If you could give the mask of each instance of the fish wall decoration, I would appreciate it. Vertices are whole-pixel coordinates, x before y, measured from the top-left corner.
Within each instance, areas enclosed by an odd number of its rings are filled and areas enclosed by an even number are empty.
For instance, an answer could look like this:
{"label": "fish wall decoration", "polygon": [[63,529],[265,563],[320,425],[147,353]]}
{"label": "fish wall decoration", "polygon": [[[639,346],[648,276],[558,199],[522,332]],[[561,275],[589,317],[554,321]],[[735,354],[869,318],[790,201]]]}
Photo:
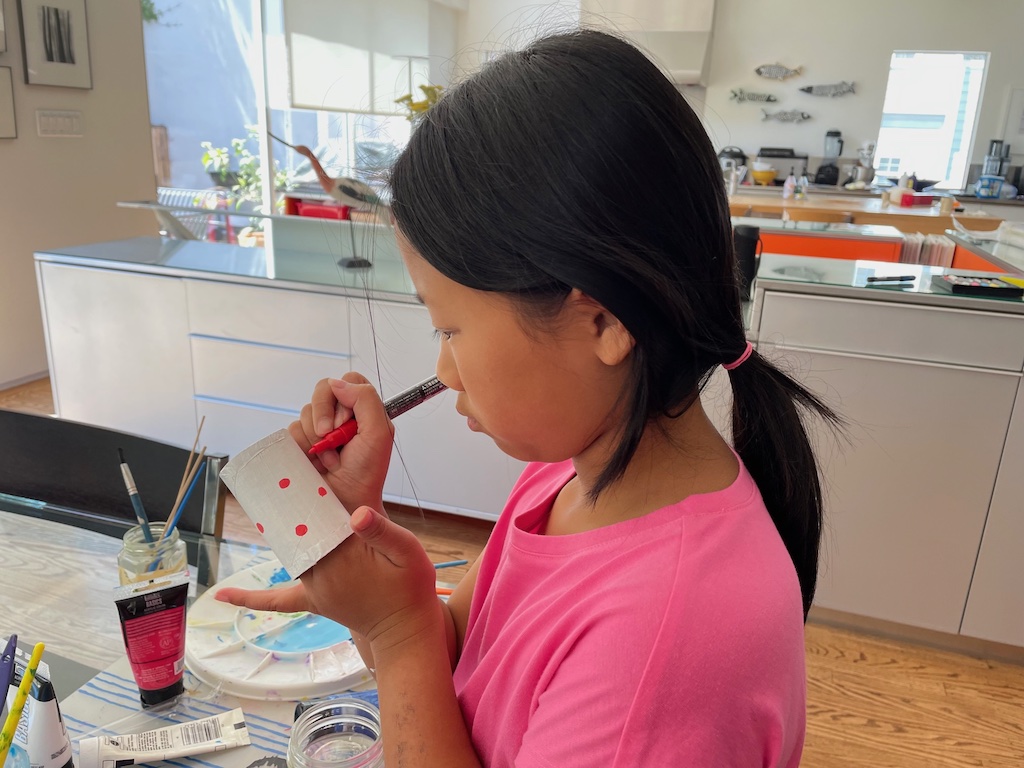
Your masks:
{"label": "fish wall decoration", "polygon": [[791,69],[777,63],[770,65],[761,65],[754,70],[756,75],[767,79],[784,80],[790,77],[802,74],[803,66]]}
{"label": "fish wall decoration", "polygon": [[797,109],[786,111],[779,111],[774,113],[770,113],[766,110],[762,110],[763,114],[762,121],[772,120],[776,120],[780,122],[787,123],[793,122],[798,123],[811,119],[812,115]]}
{"label": "fish wall decoration", "polygon": [[806,93],[816,96],[822,96],[835,97],[844,95],[848,93],[855,93],[855,86],[853,82],[841,81],[843,82],[832,84],[810,86],[799,88],[800,91]]}
{"label": "fish wall decoration", "polygon": [[731,90],[730,99],[735,100],[739,103],[750,102],[756,102],[769,103],[778,101],[774,95],[763,93],[757,93],[747,92],[742,89]]}

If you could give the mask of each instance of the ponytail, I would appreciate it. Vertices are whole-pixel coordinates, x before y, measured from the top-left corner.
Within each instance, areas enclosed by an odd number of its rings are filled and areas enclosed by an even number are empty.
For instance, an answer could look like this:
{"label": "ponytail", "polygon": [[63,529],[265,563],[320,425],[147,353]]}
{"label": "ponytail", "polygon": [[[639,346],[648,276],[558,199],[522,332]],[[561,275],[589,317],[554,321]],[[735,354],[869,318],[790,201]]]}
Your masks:
{"label": "ponytail", "polygon": [[755,352],[742,364],[729,371],[733,392],[732,426],[734,447],[759,488],[766,506],[795,566],[801,588],[805,621],[813,600],[817,576],[823,512],[821,475],[797,405],[821,417],[835,429],[842,429],[843,420],[816,396]]}

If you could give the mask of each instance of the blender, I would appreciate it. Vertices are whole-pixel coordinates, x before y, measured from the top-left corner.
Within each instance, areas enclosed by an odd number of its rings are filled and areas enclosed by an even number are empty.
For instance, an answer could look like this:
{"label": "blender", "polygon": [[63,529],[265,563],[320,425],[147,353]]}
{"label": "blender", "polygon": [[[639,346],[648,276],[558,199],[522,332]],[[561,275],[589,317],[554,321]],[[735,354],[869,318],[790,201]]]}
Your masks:
{"label": "blender", "polygon": [[839,180],[839,169],[836,162],[841,154],[843,146],[840,130],[830,130],[826,132],[823,161],[816,174],[815,179],[816,184],[835,186]]}

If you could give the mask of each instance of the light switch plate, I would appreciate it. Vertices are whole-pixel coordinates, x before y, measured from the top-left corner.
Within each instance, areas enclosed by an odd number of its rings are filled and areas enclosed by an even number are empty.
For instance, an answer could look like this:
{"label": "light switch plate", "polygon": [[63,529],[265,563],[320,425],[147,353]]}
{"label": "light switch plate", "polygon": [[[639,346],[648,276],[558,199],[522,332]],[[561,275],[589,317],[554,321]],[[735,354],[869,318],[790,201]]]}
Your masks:
{"label": "light switch plate", "polygon": [[42,137],[81,138],[84,134],[84,121],[81,111],[75,110],[36,110],[37,134]]}

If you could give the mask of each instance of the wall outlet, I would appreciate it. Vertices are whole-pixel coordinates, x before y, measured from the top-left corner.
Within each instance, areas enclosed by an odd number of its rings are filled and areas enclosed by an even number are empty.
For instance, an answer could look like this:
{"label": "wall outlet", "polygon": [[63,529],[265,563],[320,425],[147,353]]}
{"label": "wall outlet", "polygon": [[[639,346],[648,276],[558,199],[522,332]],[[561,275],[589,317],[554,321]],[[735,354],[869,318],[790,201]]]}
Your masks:
{"label": "wall outlet", "polygon": [[79,138],[84,136],[84,120],[81,112],[76,110],[36,110],[37,133],[41,137]]}

